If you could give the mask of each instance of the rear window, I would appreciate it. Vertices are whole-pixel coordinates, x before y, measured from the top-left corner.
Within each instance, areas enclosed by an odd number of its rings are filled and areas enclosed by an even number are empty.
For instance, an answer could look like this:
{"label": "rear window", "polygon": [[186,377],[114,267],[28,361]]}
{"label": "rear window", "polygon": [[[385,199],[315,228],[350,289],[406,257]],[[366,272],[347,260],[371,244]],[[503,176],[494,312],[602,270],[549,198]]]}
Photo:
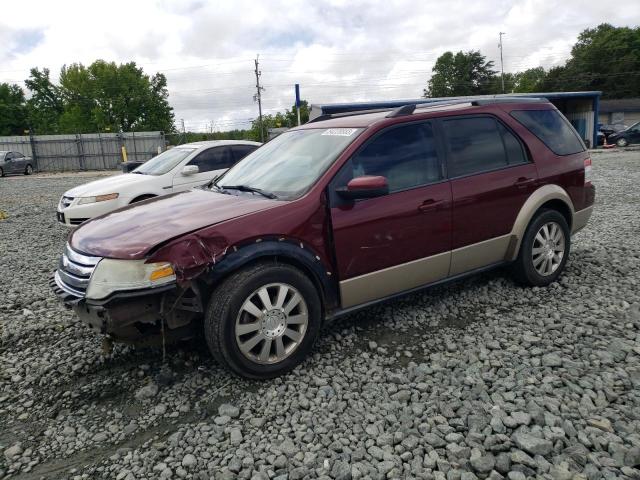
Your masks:
{"label": "rear window", "polygon": [[518,111],[512,111],[511,115],[529,130],[549,148],[557,155],[568,155],[584,151],[585,147],[582,141],[569,122],[556,110],[522,110]]}

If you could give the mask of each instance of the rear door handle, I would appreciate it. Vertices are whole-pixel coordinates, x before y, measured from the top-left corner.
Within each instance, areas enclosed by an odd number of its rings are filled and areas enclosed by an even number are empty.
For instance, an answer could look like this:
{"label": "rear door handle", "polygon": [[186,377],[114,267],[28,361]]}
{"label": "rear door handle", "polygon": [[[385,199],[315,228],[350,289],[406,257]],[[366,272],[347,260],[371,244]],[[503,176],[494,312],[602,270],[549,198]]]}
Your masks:
{"label": "rear door handle", "polygon": [[418,208],[419,211],[424,213],[433,210],[437,209],[442,205],[444,204],[444,201],[442,200],[437,201],[433,199],[428,199],[423,202]]}
{"label": "rear door handle", "polygon": [[515,183],[514,185],[519,188],[523,189],[527,187],[535,182],[535,178],[520,177]]}

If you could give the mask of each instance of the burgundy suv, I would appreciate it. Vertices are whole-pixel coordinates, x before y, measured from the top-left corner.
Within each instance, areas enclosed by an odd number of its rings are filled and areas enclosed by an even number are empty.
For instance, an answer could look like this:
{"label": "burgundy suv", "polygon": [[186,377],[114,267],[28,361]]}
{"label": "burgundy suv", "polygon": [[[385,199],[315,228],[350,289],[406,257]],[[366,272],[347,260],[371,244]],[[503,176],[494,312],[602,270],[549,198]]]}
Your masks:
{"label": "burgundy suv", "polygon": [[142,202],[88,221],[72,233],[51,284],[55,292],[76,311],[81,320],[113,340],[144,345],[204,335],[214,358],[237,374],[254,378],[272,377],[295,367],[309,352],[323,322],[343,314],[415,290],[509,263],[517,279],[529,285],[546,286],[558,278],[568,260],[571,234],[585,226],[592,212],[595,190],[590,181],[591,161],[582,141],[563,115],[546,100],[501,99],[420,105],[409,105],[393,110],[349,113],[323,117],[287,132],[255,151],[207,187]]}

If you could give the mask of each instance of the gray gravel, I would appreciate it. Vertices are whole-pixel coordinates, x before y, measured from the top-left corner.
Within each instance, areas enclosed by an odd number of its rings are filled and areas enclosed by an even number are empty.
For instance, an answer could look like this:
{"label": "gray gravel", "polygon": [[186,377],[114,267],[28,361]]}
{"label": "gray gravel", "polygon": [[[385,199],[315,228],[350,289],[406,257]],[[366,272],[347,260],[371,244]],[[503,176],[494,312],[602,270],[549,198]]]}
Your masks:
{"label": "gray gravel", "polygon": [[61,193],[91,176],[14,177],[0,179],[0,206],[9,216],[0,222],[0,478],[147,479],[287,479],[414,478],[455,480],[492,479],[589,479],[640,478],[640,164],[639,151],[594,152],[594,180],[598,188],[597,208],[588,228],[576,236],[566,273],[559,282],[543,290],[518,287],[503,270],[485,274],[352,315],[326,327],[311,358],[288,376],[266,382],[252,382],[233,378],[213,363],[201,341],[170,348],[165,362],[159,350],[135,350],[121,345],[104,357],[100,339],[78,323],[51,295],[46,281],[65,242],[66,232],[54,222],[53,211]]}

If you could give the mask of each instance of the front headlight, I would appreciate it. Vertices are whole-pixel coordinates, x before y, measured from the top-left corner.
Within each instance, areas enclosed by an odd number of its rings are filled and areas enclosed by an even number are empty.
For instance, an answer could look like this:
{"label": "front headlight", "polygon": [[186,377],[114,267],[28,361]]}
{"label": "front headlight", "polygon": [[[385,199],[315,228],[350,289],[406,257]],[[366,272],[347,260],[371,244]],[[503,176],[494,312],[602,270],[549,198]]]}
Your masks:
{"label": "front headlight", "polygon": [[168,284],[176,280],[175,272],[171,264],[166,262],[154,263],[147,263],[143,260],[119,260],[104,258],[98,263],[91,277],[86,296],[90,299],[102,299],[114,292],[147,288]]}
{"label": "front headlight", "polygon": [[119,195],[118,193],[112,193],[108,194],[101,195],[88,197],[79,197],[77,205],[81,205],[99,202],[117,199]]}

